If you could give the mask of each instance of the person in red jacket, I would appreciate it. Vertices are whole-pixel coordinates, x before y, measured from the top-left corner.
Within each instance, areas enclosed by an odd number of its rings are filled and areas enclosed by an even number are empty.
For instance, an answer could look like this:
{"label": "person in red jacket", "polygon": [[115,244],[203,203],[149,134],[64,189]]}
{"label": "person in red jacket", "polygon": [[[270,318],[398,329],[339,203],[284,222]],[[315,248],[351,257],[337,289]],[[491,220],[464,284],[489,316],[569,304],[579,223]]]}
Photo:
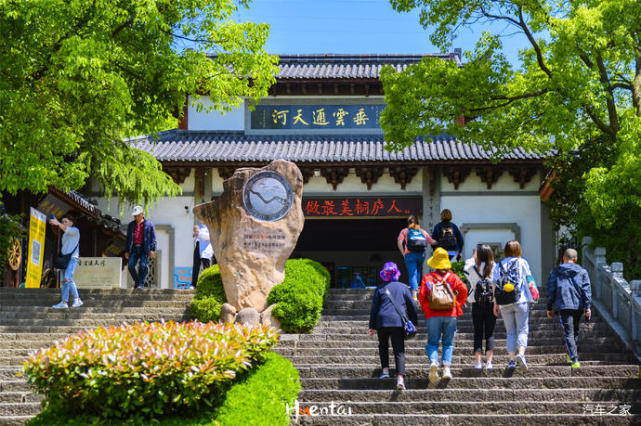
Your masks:
{"label": "person in red jacket", "polygon": [[[426,351],[431,363],[429,377],[431,384],[439,381],[438,366],[438,347],[442,340],[442,361],[443,369],[442,376],[445,381],[453,378],[450,369],[454,346],[454,335],[457,329],[457,318],[462,315],[462,307],[467,298],[468,292],[467,287],[459,277],[451,271],[451,263],[447,251],[442,248],[437,248],[427,263],[435,271],[425,275],[422,280],[419,295],[419,300],[426,319],[427,327],[427,340]],[[450,287],[454,296],[451,307],[439,306],[432,297],[432,289],[447,290],[442,288],[442,284]]]}

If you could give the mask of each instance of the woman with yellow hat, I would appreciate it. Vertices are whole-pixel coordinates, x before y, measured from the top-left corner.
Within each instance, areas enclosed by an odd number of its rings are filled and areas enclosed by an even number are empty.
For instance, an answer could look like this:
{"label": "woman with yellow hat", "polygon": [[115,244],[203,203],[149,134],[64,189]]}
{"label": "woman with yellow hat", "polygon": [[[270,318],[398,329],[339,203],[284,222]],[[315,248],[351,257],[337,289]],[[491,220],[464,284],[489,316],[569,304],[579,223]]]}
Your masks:
{"label": "woman with yellow hat", "polygon": [[504,259],[497,263],[494,270],[494,298],[495,302],[494,311],[496,316],[500,310],[506,330],[507,346],[509,360],[507,368],[511,370],[515,369],[518,364],[522,372],[528,370],[525,354],[528,340],[529,328],[528,320],[529,314],[529,304],[538,300],[539,295],[528,262],[521,257],[522,251],[520,243],[514,239],[506,243],[504,250]]}
{"label": "woman with yellow hat", "polygon": [[450,369],[454,346],[454,337],[457,327],[457,318],[462,315],[462,307],[467,298],[468,291],[466,286],[458,276],[451,271],[451,264],[448,252],[442,248],[437,248],[430,259],[428,259],[428,265],[435,270],[425,275],[422,280],[419,295],[419,300],[427,323],[427,340],[426,351],[430,361],[430,369],[429,378],[431,383],[435,383],[439,380],[438,365],[438,348],[441,343],[443,348],[441,362],[443,366],[442,377],[446,381],[452,379],[452,374]]}

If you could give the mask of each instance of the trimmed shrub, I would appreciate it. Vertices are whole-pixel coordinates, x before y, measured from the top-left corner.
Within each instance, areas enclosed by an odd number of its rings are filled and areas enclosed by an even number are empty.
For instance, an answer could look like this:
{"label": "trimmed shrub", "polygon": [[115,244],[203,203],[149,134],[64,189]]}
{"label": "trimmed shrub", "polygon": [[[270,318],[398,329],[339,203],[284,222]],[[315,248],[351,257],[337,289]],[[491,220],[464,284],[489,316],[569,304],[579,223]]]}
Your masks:
{"label": "trimmed shrub", "polygon": [[200,409],[215,406],[238,374],[245,373],[257,364],[264,362],[268,351],[276,344],[278,336],[274,330],[266,327],[250,328],[238,325],[193,322],[192,323],[142,323],[90,330],[71,336],[55,345],[31,354],[23,368],[29,382],[35,386],[37,392],[45,395],[45,404],[64,412],[94,413],[104,418],[155,417],[187,409]]}
{"label": "trimmed shrub", "polygon": [[190,304],[190,311],[192,315],[201,322],[218,321],[220,317],[221,308],[222,304],[226,302],[226,298],[218,263],[202,271],[199,276],[195,295]]}
{"label": "trimmed shrub", "polygon": [[268,354],[266,362],[243,382],[235,384],[227,393],[225,400],[216,413],[216,419],[222,425],[279,425],[286,426],[290,424],[290,419],[286,409],[287,404],[292,407],[301,387],[298,372],[289,360],[273,352]]}
{"label": "trimmed shrub", "polygon": [[290,259],[286,264],[284,281],[273,288],[270,293],[268,299],[269,304],[276,304],[272,312],[275,317],[279,320],[284,331],[292,333],[301,333],[310,332],[319,320],[330,281],[330,274],[322,265],[309,259]]}

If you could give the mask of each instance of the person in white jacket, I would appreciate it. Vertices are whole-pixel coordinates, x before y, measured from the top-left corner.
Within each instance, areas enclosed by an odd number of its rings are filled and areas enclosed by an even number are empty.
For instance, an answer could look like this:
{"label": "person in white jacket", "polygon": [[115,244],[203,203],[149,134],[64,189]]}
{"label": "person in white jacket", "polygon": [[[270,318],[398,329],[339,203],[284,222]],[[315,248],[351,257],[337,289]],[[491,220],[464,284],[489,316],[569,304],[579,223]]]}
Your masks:
{"label": "person in white jacket", "polygon": [[479,244],[473,253],[473,257],[465,261],[464,271],[470,284],[467,302],[472,305],[472,315],[474,330],[474,352],[476,359],[475,369],[483,370],[482,357],[484,339],[486,343],[486,359],[485,370],[493,369],[492,363],[494,344],[494,331],[497,317],[494,312],[493,287],[494,253],[490,246]]}
{"label": "person in white jacket", "polygon": [[192,288],[195,288],[197,283],[199,274],[201,269],[205,269],[211,266],[211,260],[214,254],[214,251],[210,239],[209,229],[203,224],[193,226],[193,235],[195,243],[193,268],[192,273]]}

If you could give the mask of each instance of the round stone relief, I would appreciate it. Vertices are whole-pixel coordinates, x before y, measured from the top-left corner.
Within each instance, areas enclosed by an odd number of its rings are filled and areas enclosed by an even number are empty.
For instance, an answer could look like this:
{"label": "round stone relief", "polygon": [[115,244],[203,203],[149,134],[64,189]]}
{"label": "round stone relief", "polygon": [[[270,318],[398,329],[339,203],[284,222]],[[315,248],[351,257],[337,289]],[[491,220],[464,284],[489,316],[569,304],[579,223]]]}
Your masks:
{"label": "round stone relief", "polygon": [[293,192],[290,184],[285,177],[278,173],[273,171],[262,171],[249,178],[243,187],[243,200],[244,206],[249,214],[258,219],[266,221],[275,221],[280,219],[288,213],[291,207],[293,200]]}

